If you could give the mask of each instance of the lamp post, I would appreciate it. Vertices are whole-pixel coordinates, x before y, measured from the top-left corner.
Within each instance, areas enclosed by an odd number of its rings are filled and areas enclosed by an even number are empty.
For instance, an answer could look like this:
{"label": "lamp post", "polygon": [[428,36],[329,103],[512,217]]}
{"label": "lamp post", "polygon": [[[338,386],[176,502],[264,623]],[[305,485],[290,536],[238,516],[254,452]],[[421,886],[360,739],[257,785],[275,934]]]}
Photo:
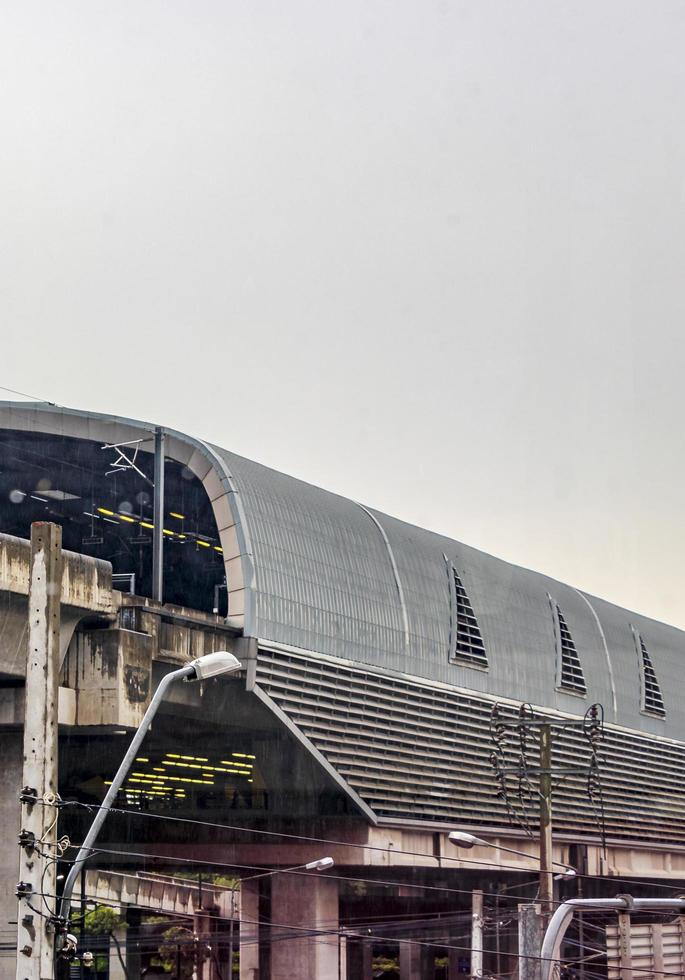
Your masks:
{"label": "lamp post", "polygon": [[[543,909],[543,917],[538,916],[533,905],[520,905],[519,938],[519,952],[521,956],[519,967],[521,980],[528,980],[539,977],[539,963],[541,936],[541,930],[546,920],[545,915],[551,906],[552,878],[562,879],[574,878],[577,873],[575,869],[562,863],[551,861],[551,835],[547,846],[541,846],[541,858],[539,863],[540,885],[539,892]],[[490,842],[469,833],[461,831],[451,831],[448,836],[449,841],[456,846],[469,849],[476,845],[490,847],[528,858],[532,856],[524,851]],[[479,944],[477,964],[480,971],[474,971],[473,976],[482,976],[482,935],[479,934]],[[552,873],[554,864],[564,870],[558,876]],[[476,943],[472,941],[472,947],[476,950]]]}
{"label": "lamp post", "polygon": [[125,755],[116,773],[93,822],[79,850],[66,879],[61,900],[59,914],[59,926],[67,930],[74,884],[85,862],[92,852],[94,843],[139,750],[141,744],[168,689],[175,681],[182,680],[188,681],[203,680],[240,669],[242,665],[233,654],[226,651],[218,651],[204,656],[166,675],[159,684]]}

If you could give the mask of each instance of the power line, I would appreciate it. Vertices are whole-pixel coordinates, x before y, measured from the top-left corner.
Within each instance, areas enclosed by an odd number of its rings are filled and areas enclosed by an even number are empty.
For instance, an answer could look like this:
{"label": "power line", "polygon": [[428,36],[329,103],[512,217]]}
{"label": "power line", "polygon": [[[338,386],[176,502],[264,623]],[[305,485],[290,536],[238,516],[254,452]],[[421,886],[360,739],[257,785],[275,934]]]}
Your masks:
{"label": "power line", "polygon": [[[228,830],[248,834],[253,834],[334,846],[348,847],[380,852],[387,855],[391,853],[424,858],[431,858],[437,862],[437,868],[441,870],[451,870],[442,866],[440,862],[455,862],[473,864],[489,868],[494,872],[501,871],[510,871],[538,875],[538,869],[509,865],[495,865],[491,862],[463,856],[436,855],[397,848],[390,848],[374,845],[258,829],[151,812],[142,810],[112,807],[107,809],[113,813],[162,820],[166,823],[175,822],[213,829]],[[682,887],[656,882],[626,878],[622,876],[616,876],[612,881],[649,887],[657,887],[682,894]],[[84,808],[92,812],[102,809],[99,805],[88,804],[77,801],[60,801],[55,804],[48,804],[38,801],[44,805],[55,805],[59,807],[75,806]],[[598,882],[608,880],[600,876],[577,872],[572,878]],[[239,866],[225,863],[221,867]],[[534,854],[530,860],[535,860]]]}
{"label": "power line", "polygon": [[31,399],[33,401],[43,403],[55,407],[59,407],[55,402],[29,394],[4,386],[0,385],[0,390]]}

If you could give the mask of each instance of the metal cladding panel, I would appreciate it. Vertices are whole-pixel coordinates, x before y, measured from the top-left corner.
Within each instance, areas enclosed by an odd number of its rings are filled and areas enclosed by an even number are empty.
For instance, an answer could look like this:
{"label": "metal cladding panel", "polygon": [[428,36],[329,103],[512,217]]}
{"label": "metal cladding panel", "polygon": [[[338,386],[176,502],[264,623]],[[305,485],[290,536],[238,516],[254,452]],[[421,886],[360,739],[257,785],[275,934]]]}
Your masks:
{"label": "metal cladding panel", "polygon": [[380,662],[390,666],[395,651],[403,646],[403,623],[397,588],[384,541],[368,514],[358,504],[228,453],[219,450],[228,463],[239,490],[249,528],[255,566],[256,595],[254,633],[294,646],[308,647],[314,640],[319,651],[363,660],[372,649]]}
{"label": "metal cladding panel", "polygon": [[[685,714],[672,694],[685,644],[684,633],[585,595],[563,583],[488,555],[453,540],[403,522],[220,449],[216,454],[225,460],[241,499],[255,565],[253,634],[265,640],[393,670],[431,680],[579,714],[597,700],[604,706],[607,720],[635,729],[685,740]],[[485,643],[486,670],[450,657],[451,610],[448,561],[453,566],[467,593]],[[586,696],[559,690],[554,618],[550,599],[557,604],[573,639],[587,687]],[[647,716],[640,708],[640,675],[631,625],[643,635],[666,700],[666,719]]]}
{"label": "metal cladding panel", "polygon": [[[257,684],[378,817],[464,825],[507,826],[512,820],[499,791],[490,758],[493,747],[490,731],[491,698],[383,673],[362,666],[300,654],[261,649],[257,660]],[[685,759],[685,746],[607,726],[599,753],[604,818],[608,837],[630,841],[685,844],[685,797],[681,775]],[[554,780],[555,827],[559,832],[597,837],[601,823],[599,797],[589,797],[586,777],[591,748],[581,729],[559,726],[553,742],[553,767],[569,769],[563,779]],[[533,828],[537,826],[535,775],[531,775],[530,794],[526,812]],[[517,748],[515,739],[507,746],[508,765],[516,765]],[[503,706],[501,717],[515,718],[516,708]],[[516,806],[516,784],[512,777],[509,802]],[[537,749],[534,745],[529,759],[535,766]]]}

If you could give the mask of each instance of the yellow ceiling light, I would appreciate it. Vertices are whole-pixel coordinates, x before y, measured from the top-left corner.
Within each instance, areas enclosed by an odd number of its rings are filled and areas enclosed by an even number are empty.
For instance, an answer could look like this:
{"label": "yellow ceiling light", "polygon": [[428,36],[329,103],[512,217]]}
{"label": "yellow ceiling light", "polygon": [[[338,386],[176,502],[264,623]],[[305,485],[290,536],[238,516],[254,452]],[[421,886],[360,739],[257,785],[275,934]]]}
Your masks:
{"label": "yellow ceiling light", "polygon": [[197,539],[196,542],[197,545],[206,548],[210,548],[211,546],[209,542],[206,542],[199,539]]}
{"label": "yellow ceiling light", "polygon": [[115,512],[112,510],[102,507],[98,507],[96,508],[98,512],[108,516],[115,516]]}
{"label": "yellow ceiling light", "polygon": [[144,521],[140,520],[142,521],[139,521],[139,525],[145,529],[154,530],[154,524]]}
{"label": "yellow ceiling light", "polygon": [[173,758],[177,759],[182,757],[181,756],[177,754],[171,753],[166,753],[166,756],[169,758]]}
{"label": "yellow ceiling light", "polygon": [[119,513],[116,516],[121,520],[127,523],[136,523],[136,520],[130,516]]}
{"label": "yellow ceiling light", "polygon": [[219,553],[223,554],[223,548],[219,546],[214,546],[214,550]]}
{"label": "yellow ceiling light", "polygon": [[184,520],[185,519],[184,515],[181,514],[176,512],[169,512],[169,516],[176,518],[180,520]]}
{"label": "yellow ceiling light", "polygon": [[140,762],[148,762],[150,761],[149,758],[145,757],[136,757],[135,761]]}

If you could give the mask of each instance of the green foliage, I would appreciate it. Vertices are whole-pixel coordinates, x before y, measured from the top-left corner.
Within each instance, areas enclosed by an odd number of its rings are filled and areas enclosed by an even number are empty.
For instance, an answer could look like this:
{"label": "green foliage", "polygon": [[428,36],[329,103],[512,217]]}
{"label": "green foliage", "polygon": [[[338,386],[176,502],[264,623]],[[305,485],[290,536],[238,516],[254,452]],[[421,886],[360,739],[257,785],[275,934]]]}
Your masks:
{"label": "green foliage", "polygon": [[384,956],[377,956],[373,958],[372,965],[372,971],[375,976],[391,973],[395,975],[399,975],[399,962],[397,958],[391,959]]}
{"label": "green foliage", "polygon": [[111,935],[114,930],[123,928],[127,928],[127,923],[116,910],[108,906],[98,906],[93,910],[87,912],[84,919],[84,929],[86,933],[94,936],[105,935]]}

